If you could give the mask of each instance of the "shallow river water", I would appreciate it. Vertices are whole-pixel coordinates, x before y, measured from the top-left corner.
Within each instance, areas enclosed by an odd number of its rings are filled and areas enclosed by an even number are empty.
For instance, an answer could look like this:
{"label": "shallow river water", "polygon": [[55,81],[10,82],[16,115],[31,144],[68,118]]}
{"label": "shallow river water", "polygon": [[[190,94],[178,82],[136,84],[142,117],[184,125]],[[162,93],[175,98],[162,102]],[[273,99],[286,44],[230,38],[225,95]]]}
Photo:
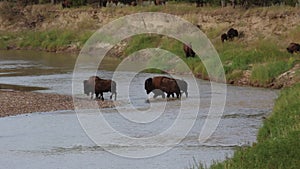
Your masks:
{"label": "shallow river water", "polygon": [[[262,123],[262,119],[272,110],[273,102],[277,95],[275,90],[241,87],[227,86],[227,95],[224,113],[216,130],[205,142],[199,142],[198,137],[205,121],[210,104],[211,94],[212,96],[210,82],[199,80],[194,81],[190,76],[180,76],[189,83],[189,98],[184,97],[180,100],[166,100],[161,98],[153,99],[152,95],[147,96],[144,89],[144,81],[155,74],[141,73],[136,75],[132,72],[119,72],[117,86],[118,96],[116,101],[120,104],[115,108],[108,108],[100,111],[112,128],[125,135],[136,138],[141,138],[155,136],[170,127],[176,119],[179,113],[180,105],[185,104],[189,106],[181,113],[188,114],[197,110],[196,120],[191,129],[183,139],[169,150],[153,157],[136,159],[115,155],[110,151],[124,153],[131,152],[136,153],[151,150],[157,150],[164,149],[163,144],[173,139],[178,139],[176,133],[168,135],[161,140],[161,144],[157,144],[150,147],[146,144],[122,144],[122,138],[105,142],[100,146],[93,141],[81,126],[75,111],[40,112],[9,117],[0,118],[0,160],[1,168],[27,169],[51,169],[55,168],[62,169],[112,169],[116,168],[131,169],[167,169],[183,169],[200,162],[208,166],[214,161],[219,161],[232,156],[235,147],[251,145],[256,139],[257,132]],[[77,56],[32,52],[0,51],[0,84],[6,84],[0,90],[25,90],[50,93],[72,94],[72,70]],[[126,119],[126,115],[130,117],[134,116],[147,118],[153,115],[158,115],[149,107],[166,107],[163,113],[149,123],[136,123]],[[77,97],[88,99],[83,93],[82,86],[78,86],[74,93]],[[99,71],[98,74],[107,79],[112,76],[112,71]],[[147,114],[137,114],[136,110],[149,110]],[[125,78],[134,75],[134,79],[128,84]],[[86,77],[90,76],[86,71],[79,76]],[[104,139],[112,133],[101,133]],[[198,103],[200,109],[194,109]],[[106,67],[112,66],[108,61]],[[130,91],[128,96],[125,92]],[[103,97],[108,98],[108,94]],[[149,98],[150,102],[145,102]],[[121,144],[112,144],[116,142]],[[85,110],[88,112],[93,110]],[[130,86],[128,91],[127,86]]]}

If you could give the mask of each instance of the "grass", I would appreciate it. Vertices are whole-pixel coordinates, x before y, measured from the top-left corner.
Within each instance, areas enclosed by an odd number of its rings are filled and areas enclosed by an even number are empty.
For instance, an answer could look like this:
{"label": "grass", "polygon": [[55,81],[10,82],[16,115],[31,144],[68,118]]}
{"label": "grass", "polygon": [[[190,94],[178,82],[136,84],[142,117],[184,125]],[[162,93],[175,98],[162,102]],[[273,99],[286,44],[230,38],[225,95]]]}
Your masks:
{"label": "grass", "polygon": [[289,64],[288,62],[284,61],[278,61],[276,62],[272,62],[264,64],[258,64],[253,66],[252,73],[250,79],[252,83],[257,83],[265,85],[272,82],[272,80],[279,76],[281,74],[287,71],[292,68],[293,64],[294,63]]}
{"label": "grass", "polygon": [[[159,48],[167,51],[179,57],[189,68],[195,74],[200,72],[206,75],[207,75],[206,71],[203,65],[198,57],[192,58],[186,58],[184,53],[183,50],[183,44],[177,40],[167,37],[159,35],[150,35],[144,34],[142,35],[138,35],[130,38],[130,39],[125,50],[124,55],[121,57],[125,57],[137,51],[148,48]],[[183,64],[182,65],[182,61],[177,63],[170,63],[171,66],[167,67],[163,67],[168,70],[174,69],[177,70],[181,73],[183,73],[187,70]],[[160,60],[160,58],[154,57],[153,56],[153,60],[149,63],[153,66],[162,67],[164,66],[160,64],[168,63],[167,62],[167,60]],[[170,58],[170,61],[174,59]],[[154,71],[157,72],[157,70]],[[150,71],[152,70],[147,70]]]}
{"label": "grass", "polygon": [[[248,70],[252,71],[250,81],[261,86],[265,86],[270,83],[281,74],[293,67],[295,62],[299,59],[286,52],[283,46],[278,45],[270,40],[266,39],[267,40],[259,40],[255,42],[250,46],[242,43],[237,40],[225,43],[214,43],[219,54],[228,81],[235,81],[239,79],[243,76],[243,71]],[[193,73],[203,78],[208,78],[207,72],[202,62],[198,57],[192,58],[185,58],[182,48],[182,43],[174,39],[159,35],[150,35],[144,34],[142,35],[138,35],[130,38],[123,57],[125,57],[138,50],[149,48],[161,48],[173,53],[181,58],[189,67]],[[182,70],[181,66],[175,66],[177,70]],[[157,64],[161,62],[156,60]]]}
{"label": "grass", "polygon": [[[290,68],[294,64],[288,64],[289,60],[292,56],[286,52],[286,39],[295,41],[299,40],[298,36],[300,27],[296,27],[285,34],[276,37],[277,39],[271,37],[267,38],[262,35],[257,35],[260,39],[249,42],[246,42],[241,39],[237,39],[231,42],[221,43],[219,36],[228,29],[228,25],[220,23],[218,26],[203,30],[212,41],[219,54],[226,75],[227,81],[236,81],[243,77],[245,71],[252,71],[251,82],[256,83],[260,86],[264,86],[269,83],[271,83],[274,78]],[[89,17],[73,23],[74,30],[66,28],[65,30],[54,28],[45,31],[37,30],[28,30],[20,32],[0,32],[0,48],[4,49],[8,46],[13,46],[22,48],[37,49],[52,51],[63,50],[71,46],[80,49],[95,29],[98,21]],[[201,14],[208,15],[218,15],[221,13],[228,15],[245,15],[249,14],[256,16],[272,16],[276,17],[279,13],[293,13],[298,9],[287,7],[252,8],[246,11],[240,7],[234,10],[224,9],[214,7],[196,8],[195,4],[170,2],[165,6],[156,6],[152,5],[148,6],[124,7],[112,7],[99,9],[112,20],[124,15],[140,12],[155,12],[157,11],[177,15],[195,24],[201,23]],[[142,49],[149,48],[160,48],[171,52],[180,57],[189,67],[192,72],[198,76],[207,79],[207,74],[206,70],[199,58],[185,58],[182,48],[182,43],[174,39],[158,35],[140,35],[131,37],[122,57],[124,57]],[[69,12],[80,12],[84,11],[91,12],[96,11],[89,6],[85,7],[64,10],[60,11],[65,14]],[[181,72],[185,69],[180,65],[174,65],[176,69]],[[110,40],[110,37],[100,37],[103,39]],[[49,15],[50,19],[55,20],[55,17]],[[41,6],[43,10],[47,6]],[[59,10],[57,6],[52,8]],[[247,24],[245,21],[241,24]]]}
{"label": "grass", "polygon": [[210,167],[213,169],[271,169],[275,168],[282,169],[295,169],[299,168],[300,164],[300,144],[299,140],[300,136],[300,106],[299,102],[300,94],[300,84],[297,84],[292,87],[282,90],[279,97],[276,101],[274,109],[270,117],[265,120],[263,126],[259,131],[258,136],[258,142],[250,147],[244,148],[239,148],[234,154],[233,158],[228,159],[221,163],[217,163]]}
{"label": "grass", "polygon": [[84,32],[78,33],[74,31],[71,31],[55,29],[54,30],[42,31],[27,31],[14,33],[6,32],[0,32],[0,39],[4,39],[0,42],[0,49],[4,49],[8,46],[14,46],[18,48],[19,48],[42,49],[52,51],[54,51],[66,48],[73,45],[80,49],[87,40],[92,34],[93,33],[88,31]]}

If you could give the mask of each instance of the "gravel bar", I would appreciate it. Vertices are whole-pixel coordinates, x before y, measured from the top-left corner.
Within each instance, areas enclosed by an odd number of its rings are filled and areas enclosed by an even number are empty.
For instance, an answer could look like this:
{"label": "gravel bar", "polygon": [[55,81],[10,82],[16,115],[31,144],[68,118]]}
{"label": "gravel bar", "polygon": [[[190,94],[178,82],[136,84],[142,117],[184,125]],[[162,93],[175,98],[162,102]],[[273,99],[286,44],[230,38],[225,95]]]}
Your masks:
{"label": "gravel bar", "polygon": [[[56,94],[51,94],[34,92],[14,91],[0,91],[0,117],[10,116],[20,114],[30,113],[37,112],[48,112],[60,110],[74,110],[74,105],[72,96]],[[91,100],[87,97],[86,99],[80,99],[76,100],[76,108],[95,108],[94,103],[98,103],[98,108],[108,108],[115,107],[116,102],[109,100],[102,101],[98,100]]]}

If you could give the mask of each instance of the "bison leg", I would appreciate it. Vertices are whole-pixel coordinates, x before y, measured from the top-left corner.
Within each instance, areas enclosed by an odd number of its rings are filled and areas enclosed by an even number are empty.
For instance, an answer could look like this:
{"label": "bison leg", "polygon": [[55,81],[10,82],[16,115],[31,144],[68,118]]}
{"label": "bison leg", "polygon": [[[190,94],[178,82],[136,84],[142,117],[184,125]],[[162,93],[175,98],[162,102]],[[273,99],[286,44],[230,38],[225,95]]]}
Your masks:
{"label": "bison leg", "polygon": [[190,57],[189,56],[189,53],[187,51],[186,53],[186,58]]}
{"label": "bison leg", "polygon": [[104,98],[103,93],[100,93],[100,98],[103,102],[104,100]]}
{"label": "bison leg", "polygon": [[189,92],[185,91],[186,98],[188,98],[188,93]]}
{"label": "bison leg", "polygon": [[116,93],[112,93],[110,96],[111,101],[114,94],[115,96],[114,100],[116,100]]}
{"label": "bison leg", "polygon": [[96,95],[95,99],[99,99],[99,93],[95,93],[95,97]]}
{"label": "bison leg", "polygon": [[181,93],[179,92],[177,93],[176,94],[178,99],[181,98]]}
{"label": "bison leg", "polygon": [[171,93],[167,93],[167,98],[170,98]]}

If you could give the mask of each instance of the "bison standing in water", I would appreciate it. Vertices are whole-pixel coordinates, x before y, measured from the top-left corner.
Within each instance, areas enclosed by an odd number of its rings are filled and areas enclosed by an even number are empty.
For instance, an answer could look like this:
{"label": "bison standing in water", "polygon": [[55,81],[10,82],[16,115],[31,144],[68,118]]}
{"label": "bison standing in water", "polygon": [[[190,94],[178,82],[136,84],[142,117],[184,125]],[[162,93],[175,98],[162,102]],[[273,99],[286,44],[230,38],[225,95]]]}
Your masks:
{"label": "bison standing in water", "polygon": [[292,54],[295,52],[296,54],[296,52],[300,52],[300,45],[297,43],[289,43],[291,44],[287,47],[287,51]]}
{"label": "bison standing in water", "polygon": [[114,81],[106,79],[102,79],[97,76],[91,76],[88,80],[84,80],[83,82],[84,86],[84,93],[89,96],[91,93],[91,99],[92,99],[94,94],[96,95],[96,99],[98,99],[100,93],[100,99],[104,101],[103,92],[111,92],[110,100],[114,94],[115,96],[114,100],[116,100],[116,94],[117,96],[116,89],[116,84]]}
{"label": "bison standing in water", "polygon": [[179,86],[181,92],[182,90],[181,94],[184,93],[185,93],[187,99],[188,95],[188,91],[187,93],[188,87],[188,85],[186,81],[178,79],[175,79],[177,83],[178,87]]}
{"label": "bison standing in water", "polygon": [[[188,87],[188,85],[186,81],[178,79],[175,79],[177,83],[178,87],[179,86],[181,92],[181,96],[184,92],[187,99],[188,96],[188,91],[187,93]],[[174,99],[174,93],[171,94]],[[153,93],[155,93],[154,91]]]}
{"label": "bison standing in water", "polygon": [[180,98],[181,96],[180,88],[179,87],[175,79],[167,77],[161,76],[156,76],[158,77],[148,78],[145,82],[145,89],[148,95],[150,92],[154,92],[154,97],[157,97],[157,95],[162,95],[163,99],[164,98],[164,94],[163,92],[167,93],[167,97],[169,98],[173,93],[176,93],[177,98]]}

